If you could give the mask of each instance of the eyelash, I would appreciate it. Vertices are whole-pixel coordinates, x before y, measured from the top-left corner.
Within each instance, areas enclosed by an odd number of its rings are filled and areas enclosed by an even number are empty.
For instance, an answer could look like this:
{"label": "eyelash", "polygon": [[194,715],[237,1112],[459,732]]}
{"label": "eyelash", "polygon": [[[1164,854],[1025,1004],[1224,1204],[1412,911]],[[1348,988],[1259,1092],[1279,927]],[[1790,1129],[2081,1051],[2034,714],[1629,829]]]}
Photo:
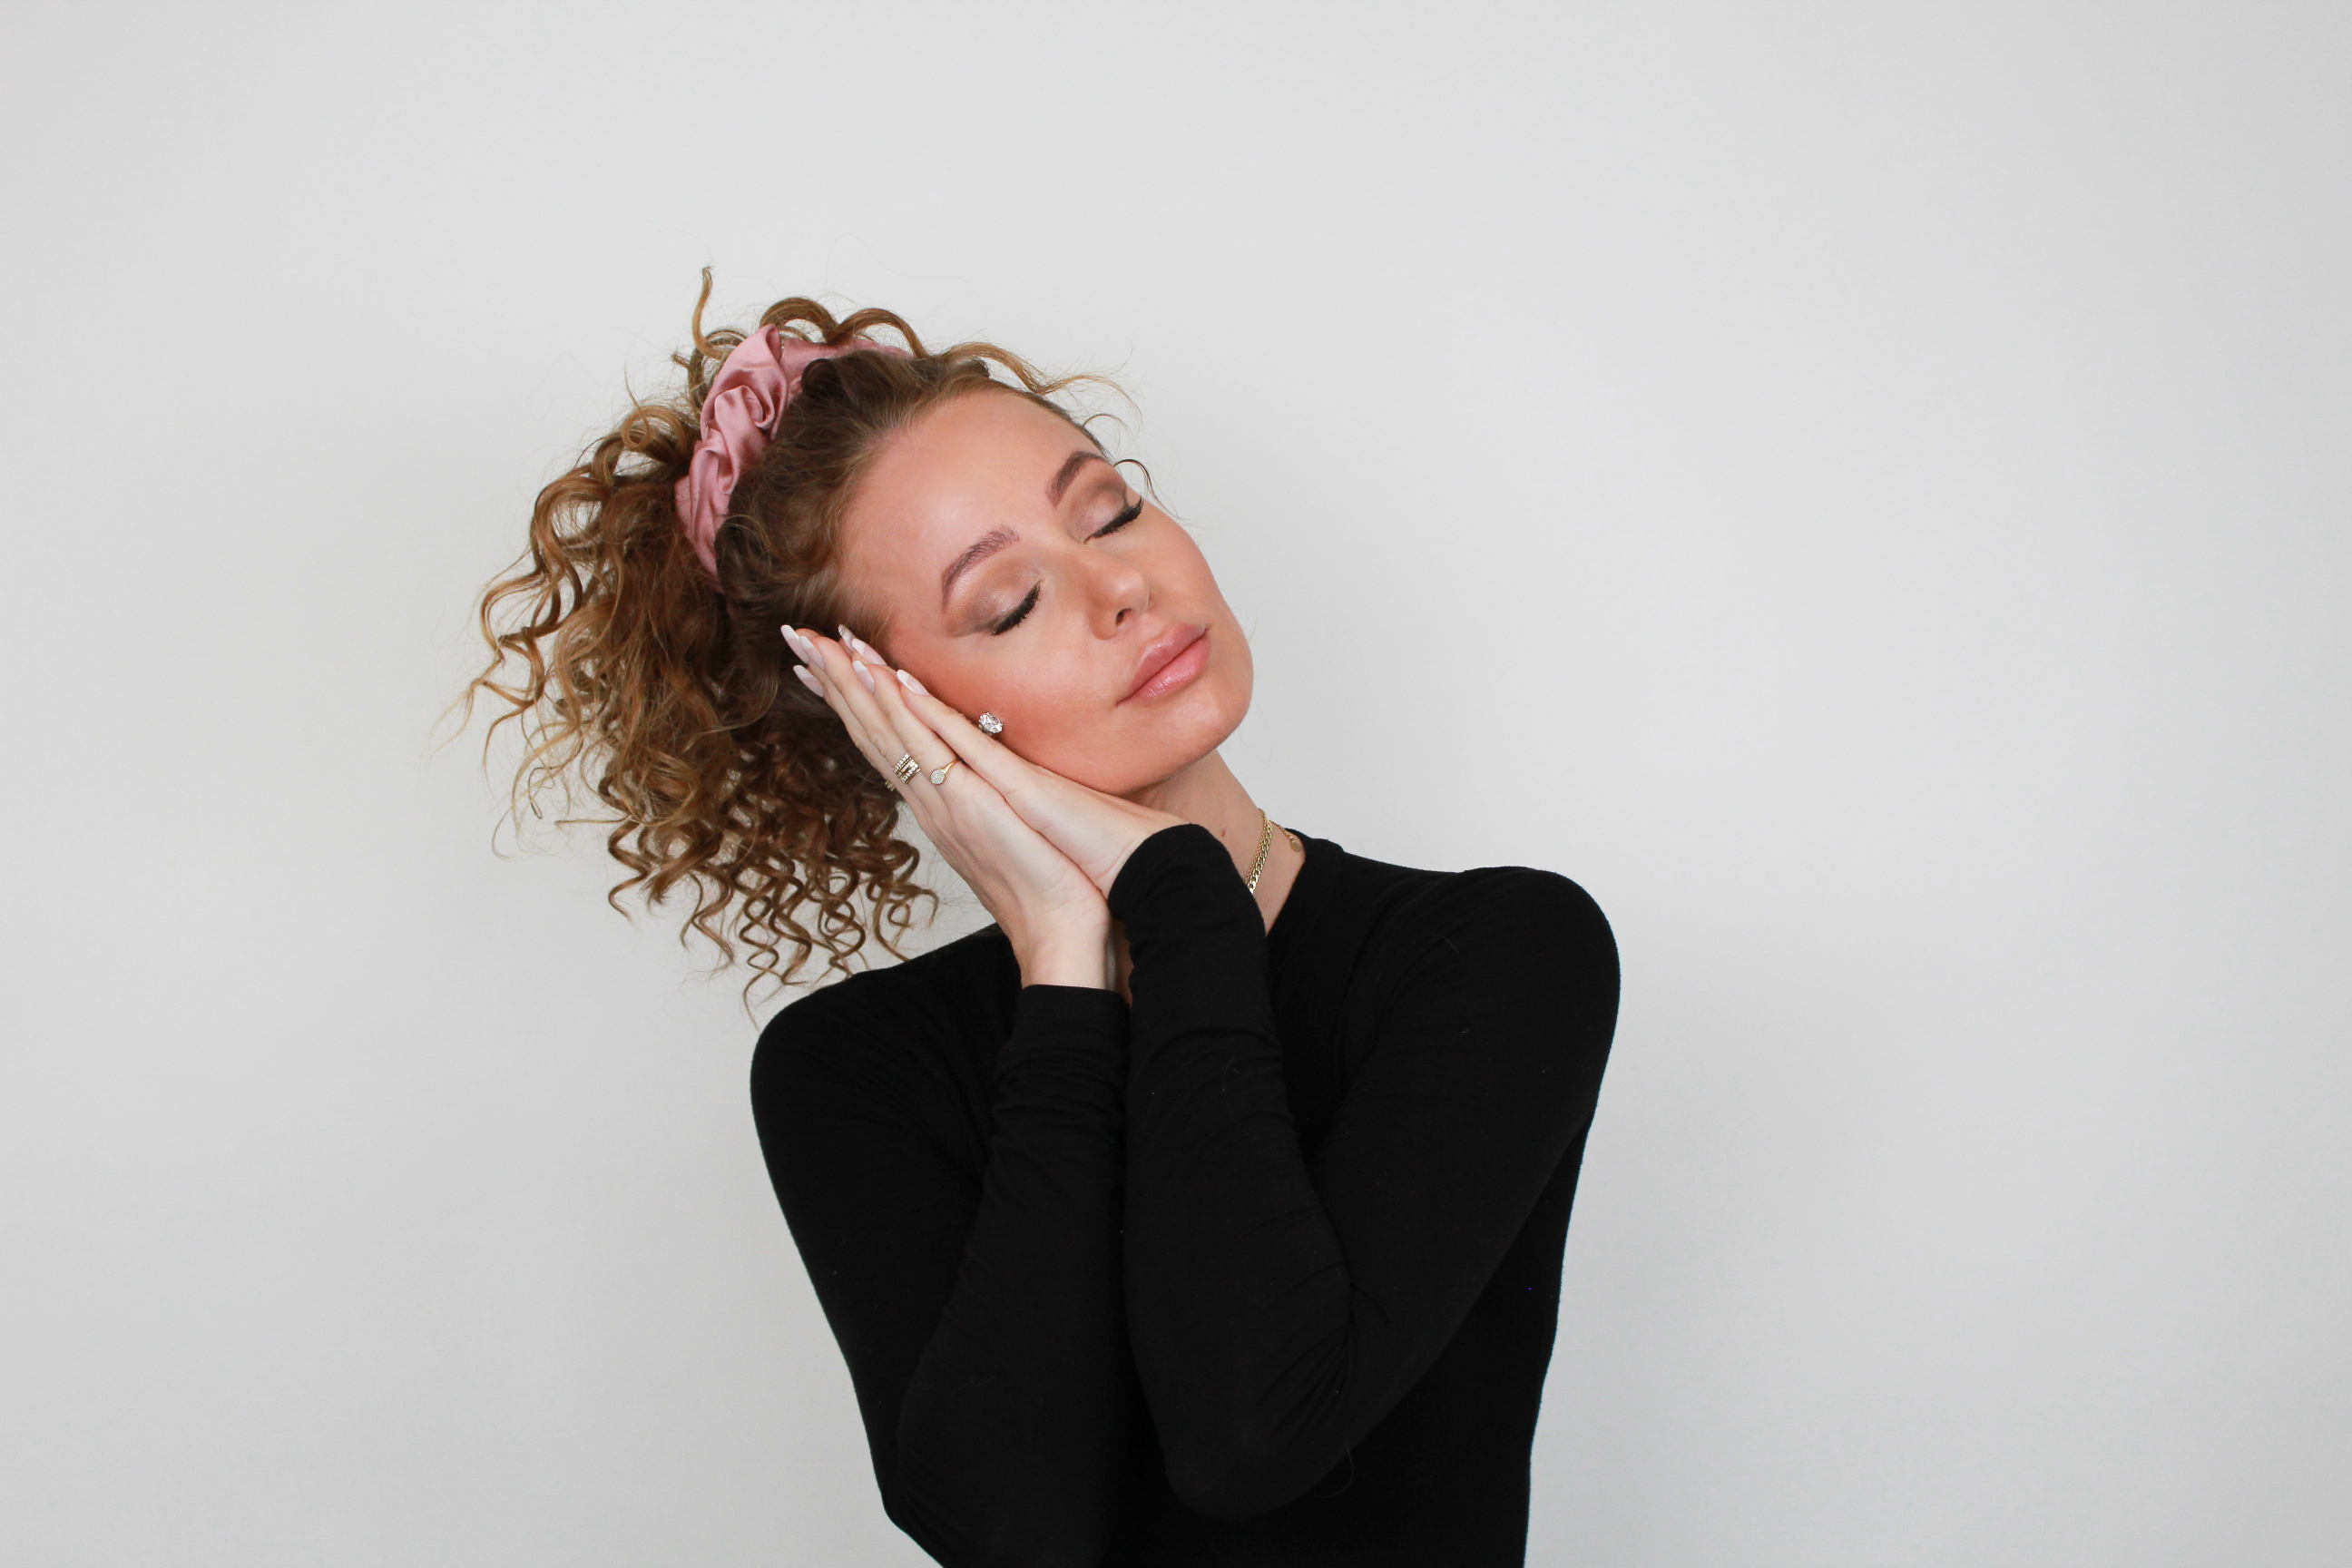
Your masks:
{"label": "eyelash", "polygon": [[[1010,631],[1024,619],[1039,600],[1040,589],[1034,584],[1027,595],[1009,616],[991,629],[994,635],[1001,635]],[[1113,532],[1137,520],[1143,503],[1139,495],[1090,537],[1100,538]]]}

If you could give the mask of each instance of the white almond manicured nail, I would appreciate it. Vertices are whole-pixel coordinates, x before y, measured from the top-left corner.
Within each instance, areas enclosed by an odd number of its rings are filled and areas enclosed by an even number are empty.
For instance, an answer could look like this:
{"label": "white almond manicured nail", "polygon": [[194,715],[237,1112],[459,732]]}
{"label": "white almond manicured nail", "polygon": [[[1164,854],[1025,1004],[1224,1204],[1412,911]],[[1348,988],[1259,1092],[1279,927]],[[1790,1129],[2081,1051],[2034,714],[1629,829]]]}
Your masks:
{"label": "white almond manicured nail", "polygon": [[822,685],[804,664],[793,666],[793,672],[811,691],[822,695]]}
{"label": "white almond manicured nail", "polygon": [[928,692],[911,674],[902,668],[897,671],[898,678],[904,686],[919,694],[929,696]]}
{"label": "white almond manicured nail", "polygon": [[862,661],[852,660],[853,671],[860,681],[869,692],[877,691],[877,688],[870,669]]}

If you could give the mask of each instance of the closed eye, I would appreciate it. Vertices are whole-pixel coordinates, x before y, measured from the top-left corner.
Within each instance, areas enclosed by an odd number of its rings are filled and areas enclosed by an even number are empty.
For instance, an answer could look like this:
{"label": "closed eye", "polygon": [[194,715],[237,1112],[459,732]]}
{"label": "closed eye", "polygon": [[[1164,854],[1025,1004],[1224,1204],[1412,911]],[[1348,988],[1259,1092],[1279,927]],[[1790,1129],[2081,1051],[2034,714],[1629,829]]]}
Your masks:
{"label": "closed eye", "polygon": [[[1034,607],[1040,598],[1040,586],[1034,585],[1019,605],[1005,619],[992,627],[992,634],[999,635],[1008,632],[1022,622]],[[1101,538],[1128,525],[1139,518],[1143,500],[1139,496],[1090,537]]]}
{"label": "closed eye", "polygon": [[1143,500],[1139,496],[1095,533],[1092,537],[1098,538],[1110,533],[1135,521],[1139,515]]}
{"label": "closed eye", "polygon": [[1008,632],[1024,619],[1039,600],[1040,587],[1034,585],[1013,612],[992,629],[993,633],[999,635]]}

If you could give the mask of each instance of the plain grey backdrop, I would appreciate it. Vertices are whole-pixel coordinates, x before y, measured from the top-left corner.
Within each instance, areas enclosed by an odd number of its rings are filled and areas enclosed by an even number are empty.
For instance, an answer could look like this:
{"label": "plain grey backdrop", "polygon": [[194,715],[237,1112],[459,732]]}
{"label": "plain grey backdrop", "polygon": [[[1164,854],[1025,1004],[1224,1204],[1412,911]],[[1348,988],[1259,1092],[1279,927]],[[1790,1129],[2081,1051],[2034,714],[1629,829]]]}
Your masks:
{"label": "plain grey backdrop", "polygon": [[5,174],[8,889],[0,1143],[0,1558],[32,1566],[888,1564],[923,1561],[880,1514],[845,1376],[764,1181],[743,1089],[757,1021],[663,917],[620,919],[594,836],[500,859],[478,731],[436,752],[435,719],[476,666],[472,595],[519,548],[530,498],[638,387],[661,386],[706,263],[726,322],[793,291],[897,308],[937,341],[987,333],[1053,366],[1118,372],[1140,406],[1127,433],[1254,633],[1259,696],[1228,756],[1276,818],[1394,862],[1538,865],[1580,879],[1612,916],[1624,954],[1624,1010],[1572,1231],[1536,1464],[1532,1563],[1679,1568],[2341,1563],[2352,1551],[2346,1166],[2352,449],[2352,15],[2342,5],[2223,4],[7,6]]}

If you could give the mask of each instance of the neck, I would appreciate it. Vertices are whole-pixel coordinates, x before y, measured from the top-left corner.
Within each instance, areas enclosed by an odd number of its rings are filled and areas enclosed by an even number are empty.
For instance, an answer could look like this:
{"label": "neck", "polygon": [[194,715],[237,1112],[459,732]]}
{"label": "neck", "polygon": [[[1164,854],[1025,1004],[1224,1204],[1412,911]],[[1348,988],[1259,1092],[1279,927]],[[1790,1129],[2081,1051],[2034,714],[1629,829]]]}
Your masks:
{"label": "neck", "polygon": [[1129,794],[1125,798],[1211,829],[1233,858],[1238,872],[1246,879],[1263,840],[1267,853],[1255,894],[1270,928],[1304,859],[1280,825],[1274,827],[1269,837],[1258,806],[1227,767],[1219,752],[1212,751],[1171,777]]}
{"label": "neck", "polygon": [[1128,795],[1130,801],[1209,828],[1235,858],[1236,865],[1245,874],[1255,856],[1263,830],[1260,810],[1224,763],[1220,752],[1213,750],[1171,777]]}
{"label": "neck", "polygon": [[[1220,752],[1212,751],[1173,776],[1129,794],[1124,798],[1209,828],[1233,857],[1238,873],[1246,878],[1266,827],[1258,807],[1226,766]],[[1267,855],[1255,896],[1268,928],[1272,926],[1304,860],[1291,847],[1287,835],[1277,826],[1267,844]],[[1122,996],[1130,998],[1131,960],[1122,923],[1112,922],[1114,986]]]}

